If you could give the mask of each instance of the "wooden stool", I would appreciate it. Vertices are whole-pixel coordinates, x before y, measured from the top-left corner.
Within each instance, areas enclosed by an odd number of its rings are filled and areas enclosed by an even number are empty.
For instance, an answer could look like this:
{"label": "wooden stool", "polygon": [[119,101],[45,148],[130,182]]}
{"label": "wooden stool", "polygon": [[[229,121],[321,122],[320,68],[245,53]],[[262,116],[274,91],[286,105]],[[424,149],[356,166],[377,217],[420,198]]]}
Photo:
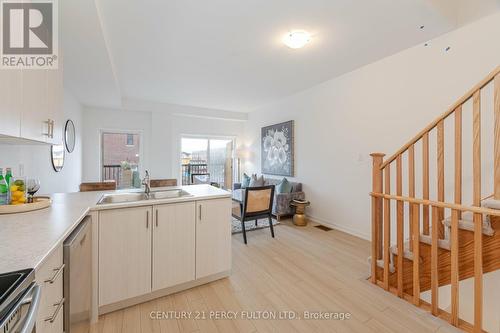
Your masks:
{"label": "wooden stool", "polygon": [[292,206],[296,207],[296,211],[293,217],[293,223],[297,226],[307,226],[307,220],[305,214],[305,208],[310,205],[310,201],[301,201],[291,200],[293,201],[289,204]]}

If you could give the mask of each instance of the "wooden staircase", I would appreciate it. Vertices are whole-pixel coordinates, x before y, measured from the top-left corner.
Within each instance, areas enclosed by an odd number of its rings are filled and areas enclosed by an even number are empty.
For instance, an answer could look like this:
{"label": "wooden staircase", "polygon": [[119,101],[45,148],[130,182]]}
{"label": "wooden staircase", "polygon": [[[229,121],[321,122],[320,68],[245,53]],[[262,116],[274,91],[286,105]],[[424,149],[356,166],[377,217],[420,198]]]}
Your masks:
{"label": "wooden staircase", "polygon": [[[500,269],[500,65],[461,98],[456,103],[389,158],[384,160],[385,154],[373,152],[372,199],[372,255],[370,259],[371,282],[394,294],[430,311],[434,315],[448,320],[453,325],[466,331],[483,332],[483,274]],[[493,174],[494,195],[482,200],[481,177],[482,164],[481,153],[481,92],[489,85],[493,86],[494,137]],[[463,126],[463,105],[472,100],[472,133],[468,133],[472,142],[472,162],[472,172],[471,183],[472,203],[468,205],[462,202],[463,192]],[[454,146],[453,172],[454,176],[453,202],[445,202],[445,120],[451,119],[454,126],[453,140]],[[468,323],[459,318],[459,281],[474,278],[474,314],[474,323]],[[439,308],[438,288],[447,285],[451,285],[451,314]],[[430,179],[430,134],[436,135],[435,179]],[[421,293],[430,290],[432,295],[430,305],[421,299]],[[421,150],[420,163],[416,165],[415,147]],[[435,185],[436,199],[430,200],[430,187]],[[416,184],[416,172],[421,174],[421,184]],[[391,182],[395,179],[395,193],[391,193]],[[403,165],[405,161],[407,169],[403,180]],[[407,186],[407,193],[403,194],[403,181]],[[421,197],[416,197],[416,189],[421,190]],[[391,217],[396,218],[392,229]],[[396,240],[394,245],[391,241],[391,236]],[[405,228],[408,236],[405,240]]]}

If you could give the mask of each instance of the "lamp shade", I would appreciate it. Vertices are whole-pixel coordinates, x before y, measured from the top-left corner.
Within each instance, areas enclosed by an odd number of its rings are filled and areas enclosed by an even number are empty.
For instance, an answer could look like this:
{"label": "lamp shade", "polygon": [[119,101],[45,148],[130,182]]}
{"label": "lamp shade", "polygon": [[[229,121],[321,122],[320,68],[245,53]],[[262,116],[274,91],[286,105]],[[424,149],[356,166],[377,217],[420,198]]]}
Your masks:
{"label": "lamp shade", "polygon": [[243,147],[239,146],[241,147],[237,147],[235,151],[235,157],[241,159],[247,159],[249,155],[249,153],[248,149],[245,148],[247,147]]}

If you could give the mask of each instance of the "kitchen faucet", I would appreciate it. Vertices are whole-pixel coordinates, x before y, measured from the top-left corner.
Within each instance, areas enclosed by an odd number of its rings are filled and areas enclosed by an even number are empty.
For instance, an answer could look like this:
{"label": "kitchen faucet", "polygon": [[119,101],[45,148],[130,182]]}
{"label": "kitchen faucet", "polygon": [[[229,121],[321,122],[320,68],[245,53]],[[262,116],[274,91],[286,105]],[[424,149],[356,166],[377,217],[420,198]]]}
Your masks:
{"label": "kitchen faucet", "polygon": [[146,186],[144,191],[147,197],[149,198],[150,192],[150,178],[149,173],[146,169],[145,172],[145,176],[142,181],[142,185]]}

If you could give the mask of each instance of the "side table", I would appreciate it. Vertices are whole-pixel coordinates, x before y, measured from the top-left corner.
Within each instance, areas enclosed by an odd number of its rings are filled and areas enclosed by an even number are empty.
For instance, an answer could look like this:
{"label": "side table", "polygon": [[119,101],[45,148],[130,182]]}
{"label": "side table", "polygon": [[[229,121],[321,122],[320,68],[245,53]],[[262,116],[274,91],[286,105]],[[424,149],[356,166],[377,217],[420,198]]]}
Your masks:
{"label": "side table", "polygon": [[307,220],[305,215],[305,211],[306,207],[310,205],[310,201],[301,201],[291,200],[293,201],[289,204],[292,206],[296,207],[296,211],[293,217],[293,223],[297,226],[307,226]]}

